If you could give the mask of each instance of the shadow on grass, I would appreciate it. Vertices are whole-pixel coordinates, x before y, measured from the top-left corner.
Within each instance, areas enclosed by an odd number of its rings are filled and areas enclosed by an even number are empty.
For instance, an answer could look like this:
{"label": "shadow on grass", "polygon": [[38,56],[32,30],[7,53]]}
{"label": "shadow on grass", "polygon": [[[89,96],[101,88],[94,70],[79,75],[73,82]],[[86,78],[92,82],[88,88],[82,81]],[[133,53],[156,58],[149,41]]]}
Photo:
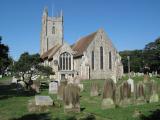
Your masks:
{"label": "shadow on grass", "polygon": [[8,120],[51,120],[51,115],[50,117],[49,113],[41,113],[39,114],[28,114],[23,116],[19,118],[12,118]]}
{"label": "shadow on grass", "polygon": [[31,91],[18,90],[16,89],[16,85],[11,84],[7,85],[9,84],[0,84],[0,100],[7,99],[12,97],[27,96],[31,96],[35,95],[35,93]]}
{"label": "shadow on grass", "polygon": [[158,109],[154,111],[149,111],[152,113],[148,116],[143,116],[145,115],[141,116],[141,120],[160,120],[160,109]]}

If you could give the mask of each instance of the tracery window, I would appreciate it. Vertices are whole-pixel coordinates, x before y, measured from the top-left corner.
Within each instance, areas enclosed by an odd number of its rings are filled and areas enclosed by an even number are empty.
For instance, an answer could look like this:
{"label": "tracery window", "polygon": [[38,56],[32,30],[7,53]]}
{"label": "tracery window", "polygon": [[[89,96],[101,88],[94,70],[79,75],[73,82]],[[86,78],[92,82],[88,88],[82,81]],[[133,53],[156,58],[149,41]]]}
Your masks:
{"label": "tracery window", "polygon": [[61,54],[59,58],[59,64],[60,70],[71,70],[71,55],[67,52],[65,52]]}

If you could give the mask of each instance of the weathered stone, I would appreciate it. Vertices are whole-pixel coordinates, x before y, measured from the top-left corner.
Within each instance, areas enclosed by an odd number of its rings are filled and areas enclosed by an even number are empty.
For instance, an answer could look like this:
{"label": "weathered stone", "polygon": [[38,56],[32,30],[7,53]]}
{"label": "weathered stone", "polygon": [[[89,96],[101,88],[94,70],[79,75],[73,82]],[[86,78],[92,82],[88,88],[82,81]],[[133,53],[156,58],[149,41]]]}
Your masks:
{"label": "weathered stone", "polygon": [[112,79],[108,79],[106,80],[105,81],[103,91],[103,95],[102,108],[104,109],[107,108],[105,109],[112,107],[110,106],[114,107],[115,106],[113,101],[115,98],[115,93],[116,87]]}
{"label": "weathered stone", "polygon": [[12,83],[17,83],[17,79],[14,75],[12,78]]}
{"label": "weathered stone", "polygon": [[120,104],[122,106],[129,106],[127,105],[131,104],[131,86],[127,81],[123,83],[122,84],[120,88],[121,99]]}
{"label": "weathered stone", "polygon": [[57,94],[58,90],[58,83],[56,82],[52,82],[50,83],[49,84],[49,94]]}
{"label": "weathered stone", "polygon": [[35,104],[39,106],[49,106],[53,105],[53,101],[50,96],[35,96]]}
{"label": "weathered stone", "polygon": [[92,81],[91,86],[90,96],[98,96],[99,92],[98,84],[94,82],[93,83]]}
{"label": "weathered stone", "polygon": [[65,88],[63,99],[64,103],[64,111],[67,112],[80,112],[80,90],[78,86],[74,84],[68,84]]}
{"label": "weathered stone", "polygon": [[81,93],[84,89],[84,85],[82,84],[78,84],[78,88],[79,86]]}
{"label": "weathered stone", "polygon": [[144,86],[142,82],[141,81],[136,85],[135,89],[136,87],[136,93],[135,91],[136,96],[135,94],[136,98],[136,104],[141,104],[145,103],[145,95],[144,90],[145,92],[144,87]]}
{"label": "weathered stone", "polygon": [[151,96],[149,101],[150,103],[157,102],[159,101],[159,97],[158,94],[154,94],[152,95]]}
{"label": "weathered stone", "polygon": [[36,93],[40,93],[40,81],[36,80],[34,80],[32,86],[31,84],[32,91],[33,89]]}
{"label": "weathered stone", "polygon": [[59,100],[63,100],[63,98],[65,87],[67,84],[67,82],[61,82],[59,86],[58,85],[58,90],[57,99]]}
{"label": "weathered stone", "polygon": [[129,78],[127,81],[129,85],[130,83],[131,89],[132,94],[134,91],[134,80],[133,80]]}
{"label": "weathered stone", "polygon": [[113,99],[109,98],[105,98],[107,99],[103,99],[102,102],[102,109],[104,109],[115,108],[115,105]]}

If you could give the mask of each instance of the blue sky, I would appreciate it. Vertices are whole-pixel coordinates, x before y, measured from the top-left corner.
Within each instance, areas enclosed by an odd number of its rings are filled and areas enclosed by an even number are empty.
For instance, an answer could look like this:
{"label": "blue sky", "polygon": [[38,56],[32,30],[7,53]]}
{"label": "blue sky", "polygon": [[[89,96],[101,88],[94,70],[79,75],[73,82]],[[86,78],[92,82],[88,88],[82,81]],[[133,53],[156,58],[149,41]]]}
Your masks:
{"label": "blue sky", "polygon": [[103,28],[114,44],[119,51],[125,50],[142,49],[144,48],[145,44],[155,40],[156,38],[160,36],[160,1],[158,0],[0,0],[0,34],[3,38],[3,43],[7,44],[10,48],[10,54],[14,59],[18,59],[21,53],[27,51],[30,53],[35,53],[39,52],[40,48],[40,42],[41,20],[42,14],[44,6],[48,6],[49,15],[52,15],[52,8],[53,10],[53,15],[55,15],[62,9],[64,13],[64,37],[66,41],[70,44],[74,43],[77,39],[99,29],[99,28]]}

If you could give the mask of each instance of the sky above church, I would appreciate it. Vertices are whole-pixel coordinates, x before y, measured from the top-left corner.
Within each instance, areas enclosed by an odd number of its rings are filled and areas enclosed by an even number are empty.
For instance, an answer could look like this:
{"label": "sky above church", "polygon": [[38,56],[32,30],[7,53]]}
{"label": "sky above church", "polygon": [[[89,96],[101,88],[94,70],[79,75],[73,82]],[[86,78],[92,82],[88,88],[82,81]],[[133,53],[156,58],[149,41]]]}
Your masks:
{"label": "sky above church", "polygon": [[80,38],[86,35],[96,31],[100,28],[103,28],[117,49],[118,51],[127,50],[139,49],[143,49],[146,44],[153,41],[160,36],[160,0],[0,0],[0,34],[3,38],[2,42],[8,45],[10,49],[10,56],[17,60],[22,52],[28,52],[32,54],[40,52],[40,41],[41,23],[42,13],[45,6],[48,6],[49,16],[55,16],[62,8],[64,15],[64,37],[65,41],[72,45],[75,42]]}

